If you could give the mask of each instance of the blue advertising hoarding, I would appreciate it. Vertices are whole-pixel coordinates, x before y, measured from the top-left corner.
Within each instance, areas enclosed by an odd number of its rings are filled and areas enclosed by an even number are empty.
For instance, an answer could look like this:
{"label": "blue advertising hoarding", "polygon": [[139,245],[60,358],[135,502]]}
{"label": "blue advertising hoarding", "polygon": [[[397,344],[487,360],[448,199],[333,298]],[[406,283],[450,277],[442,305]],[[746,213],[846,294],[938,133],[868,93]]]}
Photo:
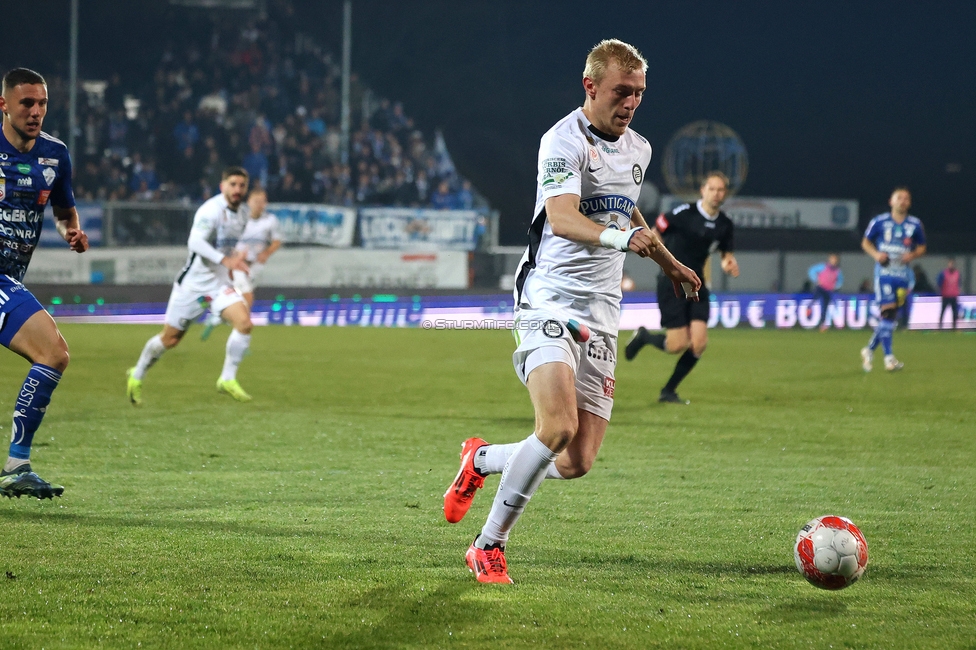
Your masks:
{"label": "blue advertising hoarding", "polygon": [[[512,295],[468,296],[402,296],[379,294],[370,297],[341,298],[337,295],[330,299],[257,301],[251,318],[256,325],[415,327],[426,329],[513,329],[514,323]],[[816,328],[821,322],[821,305],[808,294],[723,294],[712,296],[709,326],[715,328]],[[61,322],[162,323],[166,303],[145,304],[97,305],[69,304],[52,305],[47,309]],[[832,327],[843,329],[872,328],[877,323],[878,311],[872,295],[841,295],[834,299],[829,308],[828,321]],[[622,305],[620,330],[633,330],[640,326],[652,329],[660,328],[660,314],[654,294],[627,294]],[[932,329],[938,327],[941,303],[938,296],[916,296],[910,304],[909,329]],[[976,296],[962,296],[959,300],[959,329],[976,330]]]}

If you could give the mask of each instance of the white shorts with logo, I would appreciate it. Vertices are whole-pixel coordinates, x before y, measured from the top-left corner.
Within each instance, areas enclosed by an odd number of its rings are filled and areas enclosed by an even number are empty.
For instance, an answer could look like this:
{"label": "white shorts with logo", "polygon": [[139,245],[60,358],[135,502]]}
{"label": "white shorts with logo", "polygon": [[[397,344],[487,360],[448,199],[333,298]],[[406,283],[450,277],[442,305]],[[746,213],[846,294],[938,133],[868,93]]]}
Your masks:
{"label": "white shorts with logo", "polygon": [[262,263],[255,262],[249,264],[250,271],[247,273],[237,270],[233,271],[233,283],[235,288],[242,293],[253,293],[256,286],[257,279],[264,267]]}
{"label": "white shorts with logo", "polygon": [[614,371],[616,362],[617,336],[591,330],[590,339],[584,343],[576,343],[563,320],[528,310],[522,310],[517,319],[516,337],[519,344],[513,355],[513,363],[517,374],[524,385],[533,370],[547,363],[564,363],[572,368],[576,377],[576,389],[577,407],[609,421],[611,415],[615,385]]}
{"label": "white shorts with logo", "polygon": [[209,309],[213,313],[218,315],[231,305],[244,300],[239,291],[232,286],[215,281],[205,288],[199,285],[189,289],[175,282],[167,306],[164,323],[184,332],[194,320]]}

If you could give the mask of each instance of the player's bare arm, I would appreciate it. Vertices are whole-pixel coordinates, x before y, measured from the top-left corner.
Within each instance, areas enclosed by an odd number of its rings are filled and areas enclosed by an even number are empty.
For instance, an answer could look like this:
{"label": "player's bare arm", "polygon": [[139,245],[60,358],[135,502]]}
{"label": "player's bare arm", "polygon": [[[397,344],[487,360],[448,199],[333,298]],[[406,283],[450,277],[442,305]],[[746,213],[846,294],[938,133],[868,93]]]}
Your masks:
{"label": "player's bare arm", "polygon": [[[656,228],[650,227],[640,211],[635,207],[632,213],[631,224],[636,224],[643,228],[642,233],[655,242],[653,254],[647,255],[659,265],[667,276],[671,279],[674,286],[675,295],[681,297],[683,294],[690,299],[696,301],[698,300],[697,293],[701,287],[701,280],[691,269],[677,261],[664,244]],[[682,282],[689,285],[688,290],[682,289]]]}
{"label": "player's bare arm", "polygon": [[582,244],[597,247],[602,245],[600,239],[601,235],[607,228],[592,221],[580,212],[580,196],[573,194],[563,194],[549,199],[545,202],[547,219],[554,235]]}
{"label": "player's bare arm", "polygon": [[915,249],[903,255],[902,260],[903,263],[908,264],[914,260],[919,258],[926,254],[927,250],[927,246],[924,244],[918,245]]}
{"label": "player's bare arm", "polygon": [[877,262],[882,265],[886,265],[888,263],[889,259],[887,254],[879,251],[870,239],[864,238],[861,244],[862,250],[870,256]]}
{"label": "player's bare arm", "polygon": [[69,243],[71,250],[81,253],[87,251],[89,247],[88,237],[80,227],[80,221],[77,211],[75,207],[66,208],[53,206],[53,212],[56,222],[56,227],[59,233],[65,241]]}
{"label": "player's bare arm", "polygon": [[264,264],[282,245],[282,240],[274,240],[266,249],[257,255],[256,260],[259,263]]}
{"label": "player's bare arm", "polygon": [[231,255],[223,257],[220,263],[231,271],[237,270],[246,273],[250,272],[250,267],[246,260],[246,251],[237,250]]}
{"label": "player's bare arm", "polygon": [[739,277],[739,267],[736,259],[733,253],[729,252],[726,252],[721,254],[721,268],[725,273],[734,277]]}

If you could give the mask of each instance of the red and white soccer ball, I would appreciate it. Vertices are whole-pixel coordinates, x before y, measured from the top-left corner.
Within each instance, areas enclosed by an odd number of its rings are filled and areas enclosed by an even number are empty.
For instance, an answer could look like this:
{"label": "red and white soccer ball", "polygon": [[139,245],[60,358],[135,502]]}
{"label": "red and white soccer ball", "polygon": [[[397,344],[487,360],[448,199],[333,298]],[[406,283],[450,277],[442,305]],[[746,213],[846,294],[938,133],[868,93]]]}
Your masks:
{"label": "red and white soccer ball", "polygon": [[852,521],[844,517],[829,515],[810,520],[798,533],[794,549],[795,563],[801,574],[812,584],[820,588],[830,590],[839,590],[851,585],[861,577],[868,562],[868,546],[862,533]]}

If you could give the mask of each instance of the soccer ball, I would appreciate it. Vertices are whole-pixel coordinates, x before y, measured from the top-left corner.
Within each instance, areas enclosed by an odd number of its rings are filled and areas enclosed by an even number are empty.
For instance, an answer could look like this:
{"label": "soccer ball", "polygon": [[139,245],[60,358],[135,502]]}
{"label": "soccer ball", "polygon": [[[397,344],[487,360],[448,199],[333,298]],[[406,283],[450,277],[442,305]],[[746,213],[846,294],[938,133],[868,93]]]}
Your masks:
{"label": "soccer ball", "polygon": [[827,515],[811,520],[798,533],[794,548],[794,556],[797,569],[812,584],[822,589],[833,590],[843,589],[857,581],[863,573],[868,562],[868,548],[864,536],[851,520],[839,516]]}

